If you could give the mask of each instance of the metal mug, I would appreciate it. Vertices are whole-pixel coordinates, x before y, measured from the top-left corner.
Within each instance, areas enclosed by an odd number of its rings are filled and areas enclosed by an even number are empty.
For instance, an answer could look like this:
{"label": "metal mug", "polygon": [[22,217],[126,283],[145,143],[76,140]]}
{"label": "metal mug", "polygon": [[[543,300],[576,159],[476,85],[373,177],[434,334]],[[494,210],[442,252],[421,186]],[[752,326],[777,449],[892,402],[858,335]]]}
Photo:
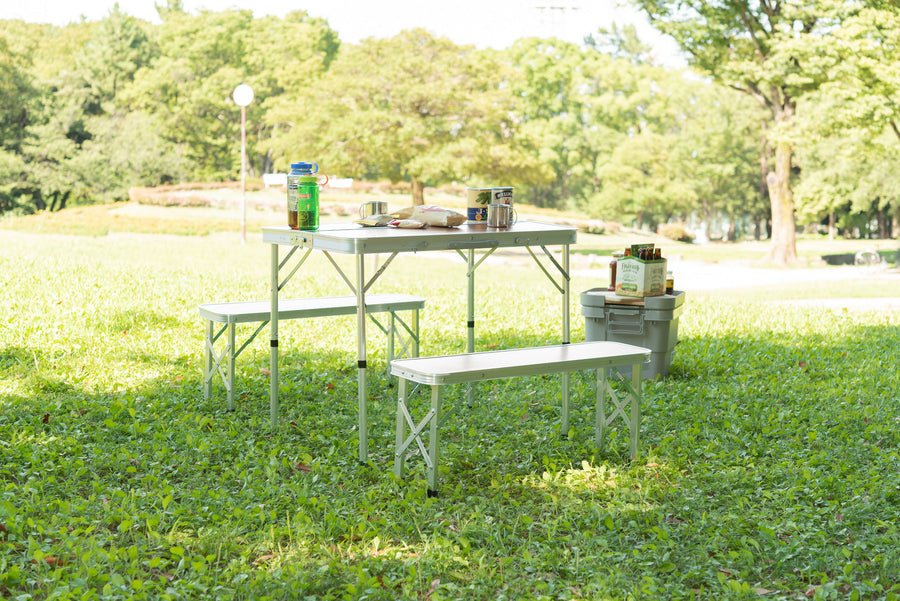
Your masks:
{"label": "metal mug", "polygon": [[508,204],[489,204],[487,214],[487,223],[488,227],[499,228],[507,228],[516,222],[517,216],[514,208]]}
{"label": "metal mug", "polygon": [[383,215],[388,213],[388,203],[385,201],[368,201],[361,204],[359,212],[361,218],[363,218],[375,215]]}

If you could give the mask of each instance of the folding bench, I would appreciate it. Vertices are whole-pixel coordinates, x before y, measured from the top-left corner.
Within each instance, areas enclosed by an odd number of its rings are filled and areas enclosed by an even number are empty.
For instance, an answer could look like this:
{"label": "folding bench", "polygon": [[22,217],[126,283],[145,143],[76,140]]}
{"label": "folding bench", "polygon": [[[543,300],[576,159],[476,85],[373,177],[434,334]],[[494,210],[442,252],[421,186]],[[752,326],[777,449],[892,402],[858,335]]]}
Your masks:
{"label": "folding bench", "polygon": [[[227,392],[227,410],[233,410],[235,375],[235,360],[269,322],[271,315],[270,301],[243,301],[199,305],[199,314],[206,322],[206,334],[204,344],[203,389],[204,399],[209,399],[215,373],[219,373]],[[366,312],[373,322],[388,338],[387,361],[404,356],[417,357],[419,352],[419,313],[425,302],[424,298],[402,294],[374,294],[366,296]],[[284,320],[357,314],[356,296],[340,296],[336,297],[281,299],[278,304],[279,321]],[[244,323],[260,323],[258,327],[239,348],[236,344],[236,325]],[[390,313],[388,325],[382,325],[376,317],[376,313]],[[401,311],[411,311],[411,318],[408,323],[397,314]],[[217,342],[225,336],[224,348],[217,350]],[[400,349],[395,348],[397,341]]]}
{"label": "folding bench", "polygon": [[[630,431],[630,450],[633,457],[637,455],[640,414],[642,364],[650,360],[651,350],[618,342],[601,341],[471,353],[453,355],[391,360],[391,373],[399,377],[394,472],[398,478],[402,478],[408,448],[415,442],[426,464],[429,494],[434,495],[438,489],[439,427],[441,420],[442,387],[446,385],[523,376],[531,376],[591,369],[597,372],[595,411],[595,445],[602,451],[608,426],[619,416],[624,420]],[[431,408],[417,424],[410,413],[407,403],[410,393],[409,382],[431,386]],[[625,393],[620,399],[608,378],[608,368],[616,368],[632,366],[631,382],[625,381]],[[561,432],[564,437],[569,430],[569,406],[563,400]],[[606,415],[608,393],[615,407],[611,415]],[[427,449],[421,434],[430,427]],[[410,435],[405,434],[409,425]],[[626,409],[630,402],[630,414]]]}

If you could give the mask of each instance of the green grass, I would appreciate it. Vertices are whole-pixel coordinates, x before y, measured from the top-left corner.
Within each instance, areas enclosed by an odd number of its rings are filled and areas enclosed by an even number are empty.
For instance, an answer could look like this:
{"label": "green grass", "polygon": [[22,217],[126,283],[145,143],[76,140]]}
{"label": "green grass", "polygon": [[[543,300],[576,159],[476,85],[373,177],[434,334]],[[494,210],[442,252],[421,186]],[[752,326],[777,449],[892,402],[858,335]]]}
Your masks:
{"label": "green grass", "polygon": [[[476,406],[467,408],[458,389],[448,396],[449,414],[443,425],[442,495],[428,499],[421,462],[411,460],[405,481],[391,477],[396,390],[382,374],[384,340],[371,338],[370,460],[358,463],[354,329],[352,317],[282,324],[282,426],[269,427],[266,344],[258,340],[238,362],[237,410],[226,413],[222,388],[207,402],[200,395],[201,301],[267,298],[268,250],[255,235],[243,245],[233,231],[196,236],[129,232],[124,226],[93,236],[33,232],[22,226],[0,231],[0,597],[14,599],[897,599],[900,594],[900,399],[900,317],[895,313],[784,307],[772,290],[750,290],[744,295],[690,294],[682,317],[671,377],[646,385],[639,459],[629,460],[627,432],[618,424],[603,455],[592,448],[590,385],[586,375],[573,376],[573,436],[560,440],[556,378],[530,378],[481,384]],[[537,270],[497,256],[478,268],[478,347],[511,347],[555,342],[559,337],[558,295]],[[424,353],[460,352],[464,347],[464,265],[455,254],[437,258],[400,256],[375,288],[427,297],[423,325]],[[297,294],[344,294],[325,260],[314,255],[290,285]],[[600,283],[577,275],[573,280],[573,341],[585,338],[577,293]],[[201,228],[202,219],[173,209],[168,219],[186,233]],[[818,288],[820,294],[847,295],[840,283]],[[785,289],[783,299],[802,295],[798,287]]]}

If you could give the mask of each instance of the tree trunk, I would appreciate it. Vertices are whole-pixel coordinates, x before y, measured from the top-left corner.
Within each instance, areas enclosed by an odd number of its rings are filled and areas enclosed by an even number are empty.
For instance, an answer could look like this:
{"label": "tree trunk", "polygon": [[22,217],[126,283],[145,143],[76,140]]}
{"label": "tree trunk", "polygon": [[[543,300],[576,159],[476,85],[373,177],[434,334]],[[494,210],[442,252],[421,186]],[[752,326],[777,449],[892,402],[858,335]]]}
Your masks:
{"label": "tree trunk", "polygon": [[829,212],[828,234],[829,240],[834,240],[836,236],[836,222],[834,210]]}
{"label": "tree trunk", "polygon": [[411,179],[411,187],[412,193],[413,205],[424,205],[424,182],[421,181],[415,178]]}
{"label": "tree trunk", "polygon": [[770,198],[772,214],[772,233],[770,249],[766,259],[779,265],[789,265],[797,262],[796,247],[796,239],[793,196],[791,189],[791,172],[792,150],[789,142],[779,141],[776,146],[775,155],[775,172],[770,171],[767,177],[767,185]]}

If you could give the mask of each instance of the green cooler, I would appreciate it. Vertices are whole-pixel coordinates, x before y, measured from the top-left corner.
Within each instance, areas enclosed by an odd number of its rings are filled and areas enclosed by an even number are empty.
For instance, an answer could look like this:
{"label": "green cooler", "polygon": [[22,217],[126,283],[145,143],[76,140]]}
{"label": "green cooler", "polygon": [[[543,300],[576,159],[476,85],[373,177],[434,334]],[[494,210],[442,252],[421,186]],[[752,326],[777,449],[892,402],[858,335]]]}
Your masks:
{"label": "green cooler", "polygon": [[[651,349],[651,362],[642,367],[642,376],[647,379],[667,376],[678,339],[678,323],[684,307],[685,292],[676,290],[671,294],[640,298],[622,297],[603,288],[595,288],[581,293],[582,313],[585,318],[585,341],[611,341],[625,343]],[[630,366],[622,370],[624,376],[630,376]]]}

